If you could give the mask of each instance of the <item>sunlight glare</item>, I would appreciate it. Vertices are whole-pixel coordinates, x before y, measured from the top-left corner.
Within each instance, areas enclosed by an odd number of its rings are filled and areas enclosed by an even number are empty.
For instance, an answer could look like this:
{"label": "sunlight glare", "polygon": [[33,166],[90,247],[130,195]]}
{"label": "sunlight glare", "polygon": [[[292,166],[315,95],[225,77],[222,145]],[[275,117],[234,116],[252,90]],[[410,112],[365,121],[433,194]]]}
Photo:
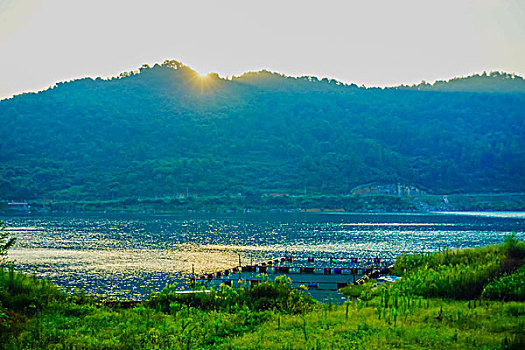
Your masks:
{"label": "sunlight glare", "polygon": [[194,70],[195,73],[192,79],[192,85],[196,88],[198,89],[201,94],[205,92],[211,90],[209,89],[213,87],[214,83],[213,79],[211,79],[213,73],[208,73],[204,74],[198,71]]}
{"label": "sunlight glare", "polygon": [[209,73],[204,73],[197,71],[195,71],[200,78],[204,78],[208,77]]}

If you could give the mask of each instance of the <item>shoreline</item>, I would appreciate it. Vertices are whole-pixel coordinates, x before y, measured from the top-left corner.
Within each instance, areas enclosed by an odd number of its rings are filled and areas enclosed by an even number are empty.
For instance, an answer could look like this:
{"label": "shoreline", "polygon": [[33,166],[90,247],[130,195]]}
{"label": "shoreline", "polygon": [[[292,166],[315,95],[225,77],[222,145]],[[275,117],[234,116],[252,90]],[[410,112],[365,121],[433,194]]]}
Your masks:
{"label": "shoreline", "polygon": [[219,196],[202,196],[174,197],[170,196],[149,198],[124,198],[112,200],[61,200],[37,199],[27,201],[28,207],[17,209],[9,207],[7,200],[0,200],[0,215],[10,215],[68,213],[124,213],[166,215],[194,213],[212,214],[235,213],[312,213],[318,214],[377,213],[424,213],[513,212],[525,212],[525,193],[484,193],[480,194],[468,194],[401,196],[380,194],[360,195],[310,195],[306,196],[288,195],[252,197],[223,195]]}

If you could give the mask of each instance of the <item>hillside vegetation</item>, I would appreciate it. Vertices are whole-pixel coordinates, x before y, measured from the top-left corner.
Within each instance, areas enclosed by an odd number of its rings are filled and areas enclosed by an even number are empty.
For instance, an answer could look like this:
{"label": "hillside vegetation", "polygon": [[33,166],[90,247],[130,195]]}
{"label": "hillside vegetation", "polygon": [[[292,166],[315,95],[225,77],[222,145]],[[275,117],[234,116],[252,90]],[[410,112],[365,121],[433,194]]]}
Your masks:
{"label": "hillside vegetation", "polygon": [[20,95],[0,101],[0,192],[5,199],[33,199],[38,198],[107,200],[130,197],[174,196],[183,193],[203,195],[240,194],[250,196],[272,191],[285,193],[348,194],[353,187],[370,182],[403,183],[421,188],[431,193],[470,192],[523,192],[525,188],[525,117],[525,83],[521,77],[502,73],[493,73],[413,86],[382,89],[346,85],[334,80],[305,77],[295,78],[265,71],[224,79],[213,74],[203,77],[180,62],[167,61],[153,67],[143,66],[140,70],[109,79],[82,79],[61,83],[45,91]]}
{"label": "hillside vegetation", "polygon": [[208,293],[178,294],[174,286],[169,286],[141,304],[105,303],[78,291],[68,295],[49,282],[16,272],[12,267],[7,270],[0,269],[0,343],[4,349],[218,349],[358,349],[385,348],[432,349],[522,349],[525,345],[525,271],[523,267],[525,244],[510,237],[504,244],[482,248],[448,251],[427,255],[403,256],[396,261],[396,270],[404,276],[400,282],[375,286],[374,282],[347,288],[342,291],[353,298],[344,305],[316,304],[310,297],[290,288],[286,279],[265,282],[251,288],[232,289],[224,285]]}

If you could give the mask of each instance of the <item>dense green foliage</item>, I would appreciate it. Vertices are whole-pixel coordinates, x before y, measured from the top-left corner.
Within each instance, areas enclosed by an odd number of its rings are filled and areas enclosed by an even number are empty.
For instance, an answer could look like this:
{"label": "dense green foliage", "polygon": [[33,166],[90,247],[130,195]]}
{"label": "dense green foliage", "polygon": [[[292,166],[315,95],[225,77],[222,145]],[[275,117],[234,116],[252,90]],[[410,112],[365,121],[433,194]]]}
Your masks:
{"label": "dense green foliage", "polygon": [[514,273],[500,277],[486,286],[483,291],[482,296],[483,298],[495,300],[506,300],[525,301],[525,265],[524,265]]}
{"label": "dense green foliage", "polygon": [[[220,196],[205,196],[180,198],[176,197],[152,198],[125,198],[117,200],[100,201],[96,200],[62,201],[46,202],[40,201],[32,201],[32,209],[36,211],[55,211],[86,212],[123,211],[156,213],[185,212],[191,210],[199,212],[209,212],[242,211],[247,208],[254,211],[278,208],[285,210],[295,210],[299,208],[307,208],[334,209],[342,208],[349,212],[359,212],[373,209],[388,212],[415,210],[416,206],[409,199],[391,195],[357,196],[348,195],[334,196],[284,196],[280,197],[266,196],[237,196],[224,195]],[[505,208],[525,208],[525,195],[520,195],[521,199],[515,207],[509,205]],[[440,198],[438,203],[443,203],[442,196],[435,196]]]}
{"label": "dense green foliage", "polygon": [[166,286],[162,292],[153,294],[147,303],[148,306],[158,309],[164,312],[174,312],[179,311],[184,307],[194,307],[205,310],[225,311],[229,312],[233,309],[238,310],[244,309],[252,311],[277,310],[283,312],[296,314],[305,312],[311,310],[314,300],[308,295],[297,291],[291,288],[291,282],[285,278],[279,278],[272,282],[267,280],[262,283],[249,288],[238,288],[234,289],[225,285],[221,285],[218,290],[212,289],[206,292],[204,288],[200,290],[195,290],[196,293],[189,293],[185,294],[177,293],[176,285]]}
{"label": "dense green foliage", "polygon": [[[447,196],[448,203],[444,202],[443,195],[431,195],[427,194],[402,197],[404,196],[382,194],[362,195],[276,195],[256,196],[252,193],[247,195],[233,195],[225,194],[213,196],[204,196],[141,198],[126,197],[112,200],[87,200],[83,199],[73,200],[31,200],[31,211],[38,212],[120,212],[150,213],[211,212],[211,213],[240,212],[274,211],[278,210],[289,211],[316,209],[327,211],[339,211],[343,209],[347,212],[367,212],[371,211],[388,212],[429,211],[525,211],[525,193],[485,194],[456,194]],[[7,202],[3,208],[0,201],[0,212],[7,212]]]}
{"label": "dense green foliage", "polygon": [[11,264],[8,269],[0,268],[0,303],[6,308],[15,312],[21,312],[30,315],[42,310],[54,301],[65,301],[66,295],[60,289],[50,282],[46,280],[39,280],[33,275],[27,275],[16,272]]}
{"label": "dense green foliage", "polygon": [[[448,271],[440,266],[460,266],[466,263],[483,266],[491,261],[490,256],[499,256],[517,260],[525,251],[523,243],[510,238],[504,245],[451,252],[443,252],[426,256],[402,257],[398,262],[398,268],[409,268],[404,277],[405,283],[383,284],[376,287],[373,282],[357,287],[355,295],[360,300],[339,306],[312,304],[307,297],[288,288],[286,280],[266,282],[251,289],[233,290],[225,286],[209,293],[177,294],[171,285],[147,301],[127,309],[114,302],[111,307],[82,293],[65,294],[50,283],[16,272],[12,269],[0,271],[0,344],[6,349],[200,349],[205,348],[228,349],[366,349],[374,348],[451,349],[479,348],[486,349],[522,349],[525,344],[525,302],[476,299],[472,300],[434,299],[415,294],[410,281],[427,265],[447,276]],[[504,262],[501,269],[507,270],[507,276],[516,275]],[[459,289],[470,287],[466,285],[454,285]],[[443,278],[438,273],[434,277]]]}
{"label": "dense green foliage", "polygon": [[51,89],[35,94],[23,94],[0,102],[0,192],[6,198],[104,199],[175,196],[179,194],[220,195],[226,193],[257,197],[264,192],[274,191],[292,193],[346,194],[355,186],[373,181],[411,184],[433,192],[454,191],[461,192],[524,191],[525,156],[525,85],[522,78],[497,73],[420,86],[383,89],[345,85],[336,81],[311,77],[293,78],[265,71],[250,73],[228,80],[212,75],[205,78],[178,62],[168,61],[163,64],[111,79],[83,79],[58,84]]}
{"label": "dense green foliage", "polygon": [[[445,250],[437,254],[421,255],[404,255],[396,259],[394,274],[399,274],[404,279],[395,286],[404,294],[417,295],[428,297],[442,297],[464,299],[478,298],[482,295],[487,298],[511,300],[523,300],[525,296],[524,292],[517,298],[516,293],[523,289],[523,274],[522,270],[515,271],[524,263],[525,253],[525,242],[518,241],[513,237],[509,237],[503,245],[497,246],[489,246],[481,248],[457,250]],[[511,275],[496,279],[506,273],[512,273]],[[515,284],[505,286],[503,282],[511,282]]]}

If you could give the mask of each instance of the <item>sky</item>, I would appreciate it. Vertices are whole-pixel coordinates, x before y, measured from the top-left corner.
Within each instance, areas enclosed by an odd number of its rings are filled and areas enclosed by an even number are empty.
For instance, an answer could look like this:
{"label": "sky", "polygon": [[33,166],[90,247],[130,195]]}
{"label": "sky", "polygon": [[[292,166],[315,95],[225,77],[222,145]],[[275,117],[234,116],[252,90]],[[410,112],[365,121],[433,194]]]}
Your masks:
{"label": "sky", "polygon": [[296,0],[193,0],[189,1],[81,0],[0,0],[0,99],[19,93],[45,89],[57,82],[84,77],[109,77],[137,69],[144,64],[162,63],[166,59],[178,60],[203,74],[215,72],[224,77],[265,69],[293,76],[309,75],[336,79],[343,82],[369,86],[389,86],[443,80],[485,71],[503,71],[525,76],[525,0],[519,0]]}

